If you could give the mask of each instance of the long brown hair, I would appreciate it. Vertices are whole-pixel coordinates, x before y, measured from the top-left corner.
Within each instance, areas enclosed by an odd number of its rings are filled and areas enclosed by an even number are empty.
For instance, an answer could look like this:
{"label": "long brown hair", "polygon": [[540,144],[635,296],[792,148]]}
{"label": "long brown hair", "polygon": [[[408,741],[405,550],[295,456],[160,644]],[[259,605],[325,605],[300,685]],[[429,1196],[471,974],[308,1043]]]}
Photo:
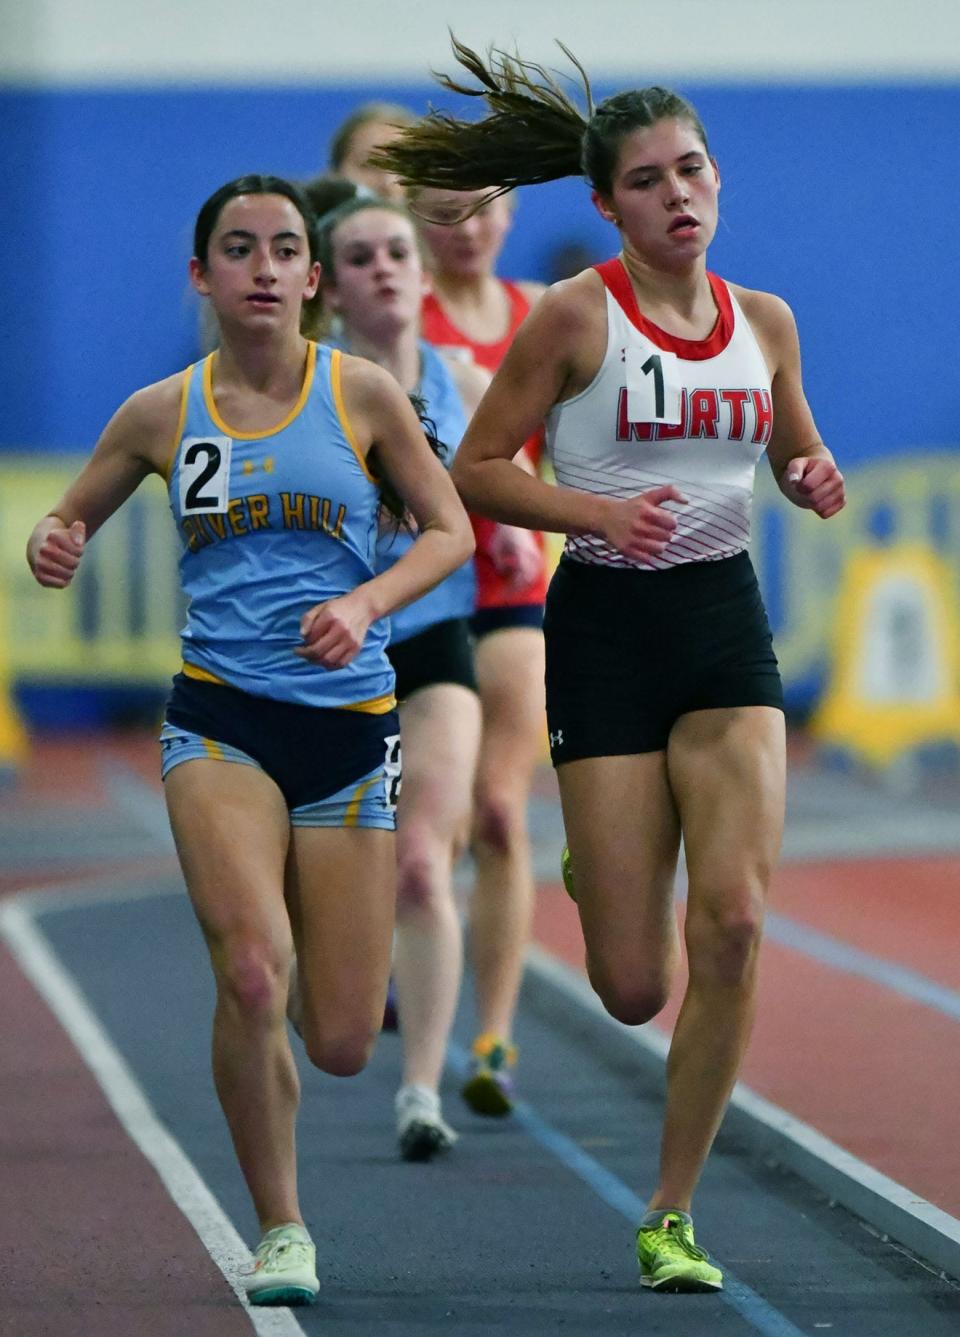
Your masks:
{"label": "long brown hair", "polygon": [[558,42],[577,72],[586,112],[545,67],[493,47],[484,58],[452,36],[453,50],[457,61],[480,86],[465,84],[444,73],[436,76],[443,87],[456,94],[483,99],[490,111],[481,120],[470,122],[436,109],[371,156],[371,164],[395,173],[407,188],[430,187],[459,191],[489,190],[488,200],[518,187],[583,174],[601,195],[610,196],[621,143],[635,129],[648,128],[666,118],[689,121],[708,150],[705,130],[693,106],[677,93],[657,85],[619,93],[594,106],[589,77],[573,53]]}

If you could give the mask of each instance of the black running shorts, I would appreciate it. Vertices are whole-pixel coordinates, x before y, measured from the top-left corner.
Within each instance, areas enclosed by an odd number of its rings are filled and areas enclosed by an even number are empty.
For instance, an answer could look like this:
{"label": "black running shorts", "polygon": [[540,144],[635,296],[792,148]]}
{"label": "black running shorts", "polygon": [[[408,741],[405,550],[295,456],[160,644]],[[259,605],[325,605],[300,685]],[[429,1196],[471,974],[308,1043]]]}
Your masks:
{"label": "black running shorts", "polygon": [[419,689],[440,684],[457,684],[476,692],[477,686],[473,660],[473,651],[467,619],[448,619],[432,625],[422,631],[399,642],[388,644],[387,653],[396,675],[395,695],[401,703]]}
{"label": "black running shorts", "polygon": [[545,620],[547,713],[553,765],[589,757],[635,754],[665,749],[673,724],[686,712],[740,706],[768,706],[783,710],[782,687],[767,617],[749,555],[745,552],[719,561],[683,564],[666,570],[620,569],[583,564],[566,557],[559,563],[548,592]]}
{"label": "black running shorts", "polygon": [[540,603],[528,605],[510,605],[483,607],[476,610],[470,619],[470,630],[477,641],[500,630],[523,628],[541,630],[543,625],[544,605]]}

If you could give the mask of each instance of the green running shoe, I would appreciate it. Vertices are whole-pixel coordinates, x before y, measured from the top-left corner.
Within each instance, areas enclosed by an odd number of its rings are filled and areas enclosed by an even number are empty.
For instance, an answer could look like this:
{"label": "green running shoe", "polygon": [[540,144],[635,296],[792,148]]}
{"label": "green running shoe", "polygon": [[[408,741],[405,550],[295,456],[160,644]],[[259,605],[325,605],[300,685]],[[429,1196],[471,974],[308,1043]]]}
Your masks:
{"label": "green running shoe", "polygon": [[291,1223],[273,1228],[264,1235],[255,1251],[253,1264],[243,1275],[242,1279],[250,1305],[288,1306],[309,1304],[313,1302],[319,1290],[315,1261],[315,1248],[306,1229],[298,1224]]}
{"label": "green running shoe", "polygon": [[564,846],[561,856],[560,866],[562,879],[565,890],[572,900],[576,903],[577,898],[575,893],[570,852],[568,847]]}
{"label": "green running shoe", "polygon": [[695,1244],[692,1222],[679,1212],[665,1212],[657,1224],[637,1229],[636,1249],[641,1278],[641,1285],[657,1291],[670,1292],[711,1292],[723,1289],[722,1272],[710,1260],[706,1251]]}

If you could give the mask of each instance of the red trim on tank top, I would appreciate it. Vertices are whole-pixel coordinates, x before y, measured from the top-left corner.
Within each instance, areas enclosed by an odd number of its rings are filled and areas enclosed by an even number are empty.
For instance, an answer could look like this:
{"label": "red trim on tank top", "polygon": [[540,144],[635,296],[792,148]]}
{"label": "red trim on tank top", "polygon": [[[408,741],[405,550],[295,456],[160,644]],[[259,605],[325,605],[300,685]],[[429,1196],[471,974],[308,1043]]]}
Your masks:
{"label": "red trim on tank top", "polygon": [[594,266],[604,283],[633,325],[657,346],[687,361],[698,361],[716,357],[727,347],[733,334],[734,322],[733,306],[727,286],[721,278],[708,271],[707,276],[718,311],[717,320],[709,336],[703,340],[688,340],[668,333],[648,319],[640,312],[630,278],[621,259],[615,257]]}
{"label": "red trim on tank top", "polygon": [[431,293],[424,298],[422,308],[422,335],[430,344],[461,346],[471,348],[476,364],[494,372],[504,357],[516,331],[529,311],[530,303],[518,285],[508,280],[498,279],[508,296],[510,303],[509,326],[504,337],[493,342],[482,342],[472,340],[450,320],[436,296]]}

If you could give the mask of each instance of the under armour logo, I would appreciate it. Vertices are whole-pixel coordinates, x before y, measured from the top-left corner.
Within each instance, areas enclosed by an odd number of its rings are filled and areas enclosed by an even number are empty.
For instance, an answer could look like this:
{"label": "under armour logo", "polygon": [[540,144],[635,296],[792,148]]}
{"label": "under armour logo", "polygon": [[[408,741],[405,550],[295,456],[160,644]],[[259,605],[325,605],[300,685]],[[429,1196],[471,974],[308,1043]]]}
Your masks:
{"label": "under armour logo", "polygon": [[563,732],[562,729],[555,733],[551,731],[549,734],[549,741],[551,748],[558,747],[563,744]]}

